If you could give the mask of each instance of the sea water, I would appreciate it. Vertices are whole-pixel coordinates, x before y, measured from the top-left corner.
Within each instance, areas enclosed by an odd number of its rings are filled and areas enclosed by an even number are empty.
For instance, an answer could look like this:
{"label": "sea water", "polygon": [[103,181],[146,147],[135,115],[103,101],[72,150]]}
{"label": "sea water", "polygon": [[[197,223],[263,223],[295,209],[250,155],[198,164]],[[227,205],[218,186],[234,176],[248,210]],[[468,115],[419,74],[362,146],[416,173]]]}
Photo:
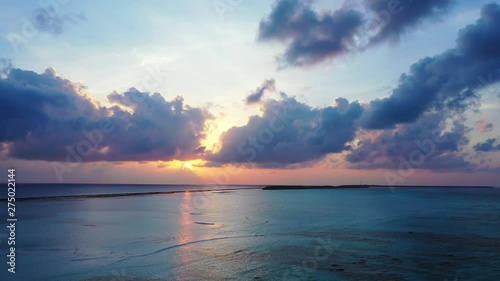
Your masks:
{"label": "sea water", "polygon": [[98,281],[153,280],[437,280],[500,280],[500,190],[477,188],[368,188],[362,189],[308,190],[264,190],[256,189],[223,191],[185,192],[173,194],[123,197],[54,199],[17,202],[16,209],[18,220],[16,230],[16,274],[8,273],[6,231],[2,231],[0,246],[2,257],[0,280]]}

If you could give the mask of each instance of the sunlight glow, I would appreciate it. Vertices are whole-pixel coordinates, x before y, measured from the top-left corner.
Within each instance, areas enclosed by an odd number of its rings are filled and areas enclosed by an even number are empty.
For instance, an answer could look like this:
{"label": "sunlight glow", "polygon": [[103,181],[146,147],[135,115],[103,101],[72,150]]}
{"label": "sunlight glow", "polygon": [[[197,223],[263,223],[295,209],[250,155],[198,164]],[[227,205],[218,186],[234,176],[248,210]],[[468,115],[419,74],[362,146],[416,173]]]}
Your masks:
{"label": "sunlight glow", "polygon": [[193,165],[189,162],[184,162],[182,165],[182,167],[183,169],[187,169],[192,170],[193,169]]}

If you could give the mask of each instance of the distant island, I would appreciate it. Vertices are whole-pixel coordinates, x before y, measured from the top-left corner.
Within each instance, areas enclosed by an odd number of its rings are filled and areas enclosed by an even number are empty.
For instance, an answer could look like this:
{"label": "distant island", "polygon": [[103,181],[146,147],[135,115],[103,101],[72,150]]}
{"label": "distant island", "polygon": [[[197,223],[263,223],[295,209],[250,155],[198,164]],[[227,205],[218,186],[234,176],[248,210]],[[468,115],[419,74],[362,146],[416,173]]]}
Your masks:
{"label": "distant island", "polygon": [[375,187],[388,188],[417,188],[415,187],[422,188],[495,188],[491,186],[434,186],[412,185],[400,185],[396,186],[382,185],[366,185],[339,185],[338,186],[326,185],[321,186],[317,185],[273,185],[265,186],[262,190],[288,190],[311,189],[333,189],[356,188],[371,188]]}

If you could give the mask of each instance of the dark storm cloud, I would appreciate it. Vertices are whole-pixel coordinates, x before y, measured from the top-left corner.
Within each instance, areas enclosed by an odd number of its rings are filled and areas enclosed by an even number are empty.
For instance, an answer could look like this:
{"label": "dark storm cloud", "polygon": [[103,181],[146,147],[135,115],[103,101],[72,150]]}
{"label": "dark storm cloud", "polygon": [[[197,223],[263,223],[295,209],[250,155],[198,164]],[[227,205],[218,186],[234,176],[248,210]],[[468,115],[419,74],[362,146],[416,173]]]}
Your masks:
{"label": "dark storm cloud", "polygon": [[446,131],[446,115],[442,113],[427,113],[414,123],[398,125],[396,129],[392,130],[374,131],[360,131],[358,138],[360,139],[359,143],[347,154],[345,158],[354,168],[369,169],[385,168],[390,169],[398,168],[403,162],[410,163],[411,168],[418,169],[444,170],[463,169],[471,169],[475,167],[474,164],[465,159],[465,155],[461,152],[462,148],[467,145],[469,141],[467,136],[471,129],[466,127],[459,121],[455,121],[451,122],[452,128]]}
{"label": "dark storm cloud", "polygon": [[344,103],[342,107],[312,108],[305,104],[299,102],[294,98],[282,94],[282,98],[278,100],[268,100],[263,103],[261,116],[251,116],[246,125],[238,127],[232,127],[221,136],[220,140],[222,148],[214,154],[207,154],[206,159],[213,162],[209,165],[217,165],[217,163],[248,164],[252,163],[260,167],[285,167],[289,165],[319,159],[329,153],[340,152],[349,148],[348,143],[354,138],[356,130],[356,120],[360,117],[363,109],[358,102]]}
{"label": "dark storm cloud", "polygon": [[269,91],[275,91],[275,80],[273,79],[268,79],[270,80],[265,80],[262,85],[262,86],[259,87],[253,92],[246,97],[246,104],[251,104],[260,102],[260,101],[264,94],[266,90]]}
{"label": "dark storm cloud", "polygon": [[491,138],[484,141],[485,142],[475,144],[473,148],[474,148],[475,151],[482,152],[487,152],[500,151],[500,143],[496,141],[498,140],[495,138]]}
{"label": "dark storm cloud", "polygon": [[[258,39],[262,41],[269,41],[273,40],[283,42],[286,46],[286,50],[279,58],[280,64],[295,66],[307,66],[330,60],[340,55],[365,49],[370,45],[386,41],[397,41],[402,35],[418,26],[428,19],[437,17],[446,11],[453,1],[449,0],[424,0],[420,1],[402,0],[366,0],[361,2],[357,9],[347,0],[339,10],[317,12],[312,9],[311,5],[313,1],[287,0],[279,0],[274,5],[272,10],[268,16],[261,20],[259,27]],[[367,11],[366,16],[361,11]]]}
{"label": "dark storm cloud", "polygon": [[94,103],[83,93],[84,87],[58,76],[53,69],[47,69],[43,74],[12,68],[6,77],[0,80],[0,142],[8,145],[8,156],[23,159],[61,161],[68,160],[68,156],[77,153],[83,161],[169,160],[190,157],[203,151],[200,142],[204,137],[205,121],[212,116],[204,110],[184,105],[182,98],[178,97],[171,101],[167,101],[159,94],[142,93],[133,88],[122,94],[113,93],[108,96],[108,101],[117,104],[109,109]]}
{"label": "dark storm cloud", "polygon": [[363,127],[369,129],[390,128],[397,124],[414,122],[425,112],[431,110],[444,110],[450,112],[461,112],[477,105],[479,99],[478,90],[485,86],[479,77],[493,77],[492,83],[500,80],[500,6],[496,4],[489,4],[482,8],[481,17],[473,24],[466,27],[459,32],[456,47],[448,50],[439,55],[432,57],[427,57],[412,65],[409,72],[401,75],[398,86],[394,89],[390,97],[375,100],[370,103],[370,109],[366,111],[363,117]]}
{"label": "dark storm cloud", "polygon": [[286,42],[287,48],[280,60],[283,64],[301,66],[314,64],[339,55],[349,51],[349,47],[356,33],[363,23],[362,14],[357,11],[349,9],[342,9],[332,12],[331,11],[319,14],[312,10],[310,5],[312,1],[286,0],[281,0],[276,3],[269,16],[260,22],[258,38],[263,41],[268,40],[277,40]]}
{"label": "dark storm cloud", "polygon": [[367,28],[375,28],[375,35],[370,40],[371,43],[379,43],[385,41],[398,41],[402,35],[422,24],[429,19],[435,19],[447,12],[455,1],[451,0],[420,0],[416,1],[408,0],[365,0],[364,3],[375,15],[369,24]]}

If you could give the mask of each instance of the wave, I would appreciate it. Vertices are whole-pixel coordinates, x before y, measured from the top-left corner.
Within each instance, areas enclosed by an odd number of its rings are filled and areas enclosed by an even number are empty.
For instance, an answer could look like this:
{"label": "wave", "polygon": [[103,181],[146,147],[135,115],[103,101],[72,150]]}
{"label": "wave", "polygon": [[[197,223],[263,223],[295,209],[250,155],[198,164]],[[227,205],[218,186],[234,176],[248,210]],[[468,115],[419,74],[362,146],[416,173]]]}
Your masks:
{"label": "wave", "polygon": [[193,244],[195,244],[220,240],[233,239],[244,238],[259,237],[263,237],[263,235],[253,234],[255,235],[242,235],[238,236],[220,237],[213,238],[209,239],[197,240],[175,245],[170,246],[148,253],[139,255],[135,255],[124,258],[117,261],[115,262],[120,262],[134,258],[138,258],[143,257],[154,255],[165,251],[168,250],[185,246]]}

